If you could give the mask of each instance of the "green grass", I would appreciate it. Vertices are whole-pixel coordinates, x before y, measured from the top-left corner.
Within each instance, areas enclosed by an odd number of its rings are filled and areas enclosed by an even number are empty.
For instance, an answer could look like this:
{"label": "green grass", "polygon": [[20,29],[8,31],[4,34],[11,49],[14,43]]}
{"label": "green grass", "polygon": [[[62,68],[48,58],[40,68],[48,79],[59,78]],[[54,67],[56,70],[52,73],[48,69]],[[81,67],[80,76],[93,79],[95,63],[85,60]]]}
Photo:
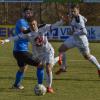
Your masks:
{"label": "green grass", "polygon": [[[68,66],[68,72],[66,73],[64,73],[58,76],[54,75],[53,85],[55,92],[54,94],[47,94],[43,96],[35,96],[33,89],[36,83],[37,82],[35,73],[36,69],[31,67],[28,69],[25,75],[25,77],[23,81],[23,85],[25,86],[25,89],[20,91],[18,90],[14,90],[10,89],[13,83],[15,78],[15,74],[18,68],[16,64],[16,62],[12,55],[12,52],[13,44],[11,43],[7,44],[3,45],[5,46],[0,46],[0,100],[100,100],[100,78],[98,77],[96,68],[92,64],[85,60],[84,59],[79,53],[80,52],[76,49],[69,50],[67,53]],[[100,44],[98,43],[91,43],[90,45],[92,53],[92,54],[96,56],[100,63]],[[57,50],[60,44],[59,42],[56,43],[54,42],[52,43],[55,49],[56,55],[58,54]],[[54,72],[58,69],[58,65],[57,64],[54,68]],[[75,60],[77,61],[74,61]],[[78,61],[79,60],[81,61]]]}

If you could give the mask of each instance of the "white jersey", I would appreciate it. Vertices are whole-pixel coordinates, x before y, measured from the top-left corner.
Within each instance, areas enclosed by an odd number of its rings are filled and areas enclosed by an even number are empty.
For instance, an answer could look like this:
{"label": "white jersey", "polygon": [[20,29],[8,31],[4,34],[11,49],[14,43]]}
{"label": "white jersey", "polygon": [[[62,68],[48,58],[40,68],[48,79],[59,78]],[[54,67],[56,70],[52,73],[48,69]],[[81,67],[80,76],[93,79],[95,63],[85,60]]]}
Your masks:
{"label": "white jersey", "polygon": [[[80,44],[80,45],[83,44],[83,42],[85,42],[84,45],[86,42],[85,41],[88,41],[86,40],[87,31],[85,26],[85,24],[87,22],[87,19],[81,15],[79,14],[79,16],[73,18],[71,22],[71,26],[73,31],[73,37],[74,38],[77,44]],[[87,45],[87,44],[86,44]]]}
{"label": "white jersey", "polygon": [[[28,34],[27,37],[31,43],[32,45],[32,49],[33,57],[36,58],[42,56],[46,54],[49,54],[51,50],[54,54],[54,51],[52,45],[49,43],[47,38],[44,33],[38,32],[32,32]],[[38,41],[40,40],[41,43],[39,44],[36,42]]]}
{"label": "white jersey", "polygon": [[[28,37],[30,41],[32,44],[33,51],[32,49],[33,53],[33,57],[37,57],[42,58],[40,57],[44,58],[42,57],[47,54],[55,56],[54,55],[54,50],[52,46],[48,41],[47,36],[46,37],[47,32],[51,30],[51,27],[56,26],[62,25],[63,23],[63,21],[61,20],[53,24],[47,24],[43,27],[38,29],[38,31],[37,32],[33,32],[29,33]],[[41,39],[39,40],[43,43],[39,46],[37,45],[36,38],[39,39]]]}
{"label": "white jersey", "polygon": [[[47,63],[53,63],[54,57],[54,50],[52,46],[48,41],[47,36],[45,36],[46,33],[45,32],[43,33],[38,30],[37,32],[31,32],[27,34],[22,34],[17,37],[22,38],[26,39],[26,38],[31,42],[32,46],[33,60],[35,58],[39,58],[44,64]],[[17,40],[16,38],[15,40]]]}
{"label": "white jersey", "polygon": [[63,43],[69,48],[77,47],[80,51],[81,53],[86,54],[84,53],[89,53],[90,52],[89,47],[89,45],[88,40],[86,34],[87,36],[87,31],[85,26],[86,20],[87,22],[86,17],[85,19],[82,15],[78,15],[80,16],[77,16],[77,18],[74,17],[71,22],[71,26],[73,34],[72,32],[72,36],[71,36]]}
{"label": "white jersey", "polygon": [[76,34],[80,34],[78,35],[85,34],[86,35],[87,34],[87,30],[86,29],[85,24],[87,21],[87,19],[81,15],[79,14],[80,15],[75,18],[76,17],[74,17],[71,22],[72,32],[73,30],[73,36],[76,31]]}

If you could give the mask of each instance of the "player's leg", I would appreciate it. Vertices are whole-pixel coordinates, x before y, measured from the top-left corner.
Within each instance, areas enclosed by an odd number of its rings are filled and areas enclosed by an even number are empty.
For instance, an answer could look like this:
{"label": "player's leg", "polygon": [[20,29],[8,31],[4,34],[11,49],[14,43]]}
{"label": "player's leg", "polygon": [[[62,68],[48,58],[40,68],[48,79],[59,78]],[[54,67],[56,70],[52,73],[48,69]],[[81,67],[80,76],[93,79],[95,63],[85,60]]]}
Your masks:
{"label": "player's leg", "polygon": [[64,44],[62,44],[59,49],[59,61],[58,62],[60,66],[59,70],[56,72],[56,76],[57,75],[63,72],[66,72],[67,65],[66,60],[66,56],[65,51],[69,50],[68,49],[68,47]]}
{"label": "player's leg", "polygon": [[52,79],[53,81],[52,69],[54,65],[54,51],[53,47],[51,47],[50,52],[46,54],[45,54],[46,68],[46,74],[47,88],[47,92],[51,93],[55,92],[54,91],[52,87]]}
{"label": "player's leg", "polygon": [[67,66],[66,59],[67,61],[66,56],[66,52],[65,52],[63,53],[62,54],[62,63],[61,67],[62,71],[66,72]]}
{"label": "player's leg", "polygon": [[25,88],[21,85],[21,82],[24,76],[25,71],[27,70],[27,65],[19,58],[23,55],[18,52],[15,52],[13,53],[15,58],[16,58],[18,66],[19,66],[19,70],[17,71],[15,80],[14,84],[12,88],[21,89]]}
{"label": "player's leg", "polygon": [[24,52],[15,52],[13,53],[16,60],[17,60],[17,65],[18,63],[19,69],[17,73],[16,72],[16,77],[14,85],[14,87],[21,89],[25,88],[21,85],[21,82],[24,76],[24,74],[27,69],[26,63],[27,64],[35,66],[40,65],[40,60],[39,59],[35,59],[35,61],[32,57],[32,54],[26,51]]}
{"label": "player's leg", "polygon": [[89,43],[88,42],[87,37],[83,37],[82,41],[83,39],[82,43],[83,42],[81,46],[80,48],[79,46],[80,51],[84,57],[86,59],[96,66],[97,67],[99,76],[100,76],[100,65],[95,56],[91,55],[89,47]]}
{"label": "player's leg", "polygon": [[[66,61],[66,54],[64,52],[64,63],[62,60],[63,67],[62,65],[63,69],[66,69],[67,66]],[[59,56],[58,56],[54,58],[54,62],[53,66],[55,66],[55,65],[59,60]],[[62,59],[63,59],[63,58],[62,57]],[[66,67],[65,68],[65,66],[66,66]]]}
{"label": "player's leg", "polygon": [[53,66],[57,65],[56,64],[59,60],[59,56],[58,56],[54,58],[54,62]]}
{"label": "player's leg", "polygon": [[98,61],[95,56],[92,55],[92,54],[85,52],[87,53],[83,53],[84,58],[86,59],[97,67],[99,78],[100,76],[100,65]]}
{"label": "player's leg", "polygon": [[24,87],[25,86],[21,85],[22,80],[24,76],[24,74],[27,68],[27,66],[22,66],[24,67],[20,67],[16,74],[16,76],[14,84],[12,88],[20,89],[24,89]]}
{"label": "player's leg", "polygon": [[37,76],[38,84],[43,84],[44,76],[44,65],[40,65],[42,66],[38,66],[37,69]]}
{"label": "player's leg", "polygon": [[27,64],[34,66],[37,66],[37,74],[38,84],[42,84],[44,79],[44,67],[40,59],[36,58],[33,58],[33,56],[30,52],[27,52],[23,53],[23,56],[19,58],[24,59],[22,61]]}
{"label": "player's leg", "polygon": [[52,87],[52,82],[53,78],[52,71],[52,66],[53,68],[52,64],[46,64],[46,75],[47,87],[47,92],[51,93],[55,92],[54,91]]}
{"label": "player's leg", "polygon": [[[41,67],[41,63],[40,59],[36,58],[33,58],[33,56],[30,52],[27,52],[23,53],[23,56],[21,58],[23,62],[29,65],[35,66],[39,66],[40,65]],[[24,59],[23,60],[23,58],[24,58]]]}
{"label": "player's leg", "polygon": [[65,52],[70,49],[76,46],[74,44],[74,40],[73,36],[69,37],[59,48],[59,61],[58,62],[60,66],[59,70],[56,72],[57,75],[61,73],[62,72],[66,72],[67,65],[66,61],[67,61],[66,57],[66,53]]}

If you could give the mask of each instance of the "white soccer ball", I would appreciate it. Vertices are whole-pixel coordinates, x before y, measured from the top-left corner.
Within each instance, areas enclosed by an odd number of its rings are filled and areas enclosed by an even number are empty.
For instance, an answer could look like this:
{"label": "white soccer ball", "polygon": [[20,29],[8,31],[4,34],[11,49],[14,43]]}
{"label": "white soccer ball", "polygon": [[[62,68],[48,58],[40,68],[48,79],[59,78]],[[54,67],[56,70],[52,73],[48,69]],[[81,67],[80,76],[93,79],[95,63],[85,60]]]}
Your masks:
{"label": "white soccer ball", "polygon": [[37,84],[36,86],[35,84],[34,91],[35,95],[41,96],[39,95],[45,95],[47,90],[45,86],[42,84]]}

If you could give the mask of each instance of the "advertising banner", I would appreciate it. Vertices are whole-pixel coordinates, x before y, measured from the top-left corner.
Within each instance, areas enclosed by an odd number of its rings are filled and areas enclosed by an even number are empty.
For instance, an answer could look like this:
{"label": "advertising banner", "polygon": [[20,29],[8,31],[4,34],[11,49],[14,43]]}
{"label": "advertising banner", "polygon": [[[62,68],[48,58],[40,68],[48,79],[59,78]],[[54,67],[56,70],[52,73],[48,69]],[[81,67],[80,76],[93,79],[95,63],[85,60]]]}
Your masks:
{"label": "advertising banner", "polygon": [[[51,40],[63,40],[67,39],[70,35],[68,34],[71,30],[72,29],[68,26],[59,26],[57,27],[52,27],[51,31],[47,33],[48,38]],[[88,35],[87,36],[89,40],[100,40],[100,26],[87,26],[86,29],[87,27]],[[1,25],[0,28],[0,36],[5,37],[6,36],[7,37],[11,36],[15,34],[15,31],[14,26],[5,25],[7,26]]]}

